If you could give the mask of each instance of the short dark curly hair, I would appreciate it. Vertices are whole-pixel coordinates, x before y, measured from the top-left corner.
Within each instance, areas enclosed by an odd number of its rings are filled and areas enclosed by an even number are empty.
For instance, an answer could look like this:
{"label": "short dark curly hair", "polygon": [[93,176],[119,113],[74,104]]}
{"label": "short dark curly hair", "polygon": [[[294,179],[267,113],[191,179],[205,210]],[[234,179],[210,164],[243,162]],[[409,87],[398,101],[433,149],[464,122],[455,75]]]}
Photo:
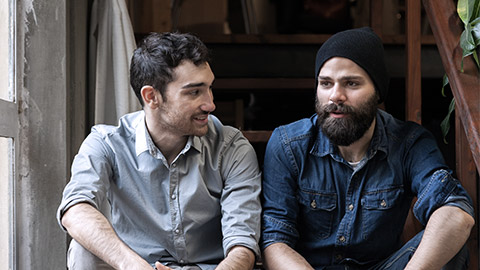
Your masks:
{"label": "short dark curly hair", "polygon": [[140,92],[143,86],[149,85],[158,91],[165,100],[165,95],[166,85],[174,80],[173,75],[173,70],[184,60],[190,61],[197,66],[209,61],[209,51],[203,42],[197,37],[191,34],[183,33],[151,33],[142,40],[138,48],[134,51],[131,62],[130,69],[130,83],[143,108],[144,104]]}

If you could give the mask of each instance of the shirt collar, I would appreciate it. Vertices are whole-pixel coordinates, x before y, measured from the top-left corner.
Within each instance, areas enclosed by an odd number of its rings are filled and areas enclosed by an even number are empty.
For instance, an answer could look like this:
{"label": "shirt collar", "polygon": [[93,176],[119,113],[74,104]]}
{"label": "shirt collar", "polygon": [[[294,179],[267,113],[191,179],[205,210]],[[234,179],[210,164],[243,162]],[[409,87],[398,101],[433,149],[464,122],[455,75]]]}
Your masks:
{"label": "shirt collar", "polygon": [[387,156],[388,154],[388,138],[386,132],[386,125],[383,117],[382,117],[385,112],[379,109],[377,111],[376,121],[376,125],[373,137],[368,151],[367,150],[367,155],[368,159],[369,159],[379,151],[381,151],[384,155],[382,156]]}
{"label": "shirt collar", "polygon": [[145,115],[143,111],[142,116],[136,125],[136,131],[135,129],[136,137],[135,144],[136,154],[137,156],[144,152],[149,150],[149,148],[147,142],[147,136],[150,137],[146,128],[145,119]]}

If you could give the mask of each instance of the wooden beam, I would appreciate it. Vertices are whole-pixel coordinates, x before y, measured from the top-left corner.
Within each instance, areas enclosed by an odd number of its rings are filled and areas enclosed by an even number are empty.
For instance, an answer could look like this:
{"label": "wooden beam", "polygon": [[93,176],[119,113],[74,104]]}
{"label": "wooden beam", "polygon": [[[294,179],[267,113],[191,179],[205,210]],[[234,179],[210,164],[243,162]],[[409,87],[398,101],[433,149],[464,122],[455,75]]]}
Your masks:
{"label": "wooden beam", "polygon": [[462,50],[459,45],[460,36],[463,30],[463,26],[456,12],[456,7],[454,1],[448,0],[422,0],[424,4],[442,61],[444,67],[449,79],[451,88],[456,101],[456,107],[455,111],[462,120],[463,126],[477,170],[480,170],[480,75],[477,67],[472,57],[467,57],[463,59],[464,67],[464,72],[460,71],[462,55]]}
{"label": "wooden beam", "polygon": [[[321,45],[332,35],[328,34],[256,34],[258,35],[250,34],[213,34],[201,33],[199,36],[201,40],[207,44],[269,44],[280,45],[284,44],[289,45]],[[406,41],[406,36],[402,34],[400,35],[388,35],[382,34],[382,40],[385,45],[404,45]],[[436,45],[433,35],[423,35],[421,38],[421,43],[427,45]],[[145,36],[147,33],[135,33],[140,36]]]}
{"label": "wooden beam", "polygon": [[[472,199],[475,211],[475,216],[478,217],[478,175],[467,138],[463,128],[462,119],[456,114],[455,121],[455,135],[456,143],[455,147],[456,155],[456,173],[457,177],[464,187]],[[470,262],[469,269],[478,269],[478,261],[479,257],[478,250],[478,231],[479,227],[477,222],[472,230],[471,234],[467,243],[470,251]]]}
{"label": "wooden beam", "polygon": [[254,89],[258,90],[265,89],[308,89],[315,90],[315,80],[312,76],[312,78],[219,78],[215,79],[214,86],[213,84],[214,89],[236,89]]}
{"label": "wooden beam", "polygon": [[[461,71],[462,50],[459,45],[460,36],[464,27],[457,14],[454,1],[448,0],[422,0],[433,32],[435,37],[444,68],[448,76],[451,88],[456,101],[456,144],[457,176],[473,199],[476,213],[478,218],[478,172],[480,169],[480,75],[477,67],[471,57],[468,57],[463,60],[464,66],[464,72]],[[478,225],[476,225],[467,243],[470,249],[471,259],[471,264],[469,269],[478,269],[479,252],[478,239]],[[476,170],[472,164],[475,163]]]}
{"label": "wooden beam", "polygon": [[272,133],[272,131],[262,131],[259,130],[255,131],[242,131],[243,135],[252,143],[263,142],[267,142],[269,139]]}
{"label": "wooden beam", "polygon": [[383,29],[382,25],[383,25],[382,21],[383,17],[383,0],[371,0],[370,3],[370,25],[371,27],[377,35],[381,38],[383,38]]}
{"label": "wooden beam", "polygon": [[406,82],[406,119],[421,124],[421,107],[422,103],[421,86],[421,34],[420,30],[421,20],[421,3],[417,0],[406,0],[406,51],[407,59]]}

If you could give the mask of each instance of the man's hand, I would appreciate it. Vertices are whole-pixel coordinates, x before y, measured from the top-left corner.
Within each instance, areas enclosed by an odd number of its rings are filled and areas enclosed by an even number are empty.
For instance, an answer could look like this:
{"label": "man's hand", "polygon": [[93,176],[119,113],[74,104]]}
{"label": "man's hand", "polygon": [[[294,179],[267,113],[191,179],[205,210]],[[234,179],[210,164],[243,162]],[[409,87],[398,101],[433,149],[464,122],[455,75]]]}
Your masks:
{"label": "man's hand", "polygon": [[164,265],[157,261],[155,264],[155,270],[172,270],[171,268]]}

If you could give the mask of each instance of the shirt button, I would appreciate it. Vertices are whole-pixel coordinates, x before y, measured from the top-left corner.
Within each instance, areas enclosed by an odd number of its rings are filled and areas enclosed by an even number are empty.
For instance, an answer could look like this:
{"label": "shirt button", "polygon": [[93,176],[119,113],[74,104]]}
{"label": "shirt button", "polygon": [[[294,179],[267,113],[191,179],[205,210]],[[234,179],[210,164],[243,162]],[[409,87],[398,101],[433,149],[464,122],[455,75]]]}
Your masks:
{"label": "shirt button", "polygon": [[348,207],[348,210],[351,211],[354,209],[353,203],[352,205],[351,203]]}
{"label": "shirt button", "polygon": [[386,207],[387,205],[386,201],[384,200],[382,200],[380,204],[382,207]]}
{"label": "shirt button", "polygon": [[185,262],[182,258],[179,262],[182,264],[186,263]]}
{"label": "shirt button", "polygon": [[310,205],[311,205],[311,206],[314,210],[317,206],[316,202],[317,201],[313,200]]}
{"label": "shirt button", "polygon": [[172,167],[175,168],[176,168],[176,164],[172,164]]}
{"label": "shirt button", "polygon": [[343,243],[344,241],[345,243],[346,239],[344,236],[340,236],[339,239],[339,241]]}
{"label": "shirt button", "polygon": [[179,229],[175,229],[174,233],[175,232],[177,234],[181,233],[180,232],[180,230]]}
{"label": "shirt button", "polygon": [[171,194],[171,199],[174,200],[176,199],[176,195],[174,193],[172,196]]}

